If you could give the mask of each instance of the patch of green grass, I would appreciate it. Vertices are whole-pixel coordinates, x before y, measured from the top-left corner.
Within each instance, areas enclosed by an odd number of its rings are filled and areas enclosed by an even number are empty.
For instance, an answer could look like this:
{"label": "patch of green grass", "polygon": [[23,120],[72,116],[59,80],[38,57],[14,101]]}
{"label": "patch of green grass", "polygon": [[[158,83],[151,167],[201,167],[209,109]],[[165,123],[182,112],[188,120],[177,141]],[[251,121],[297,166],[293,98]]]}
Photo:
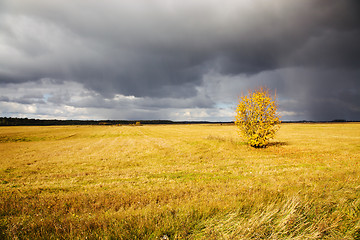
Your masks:
{"label": "patch of green grass", "polygon": [[0,136],[0,143],[13,142],[28,142],[37,141],[41,141],[45,140],[44,138],[34,137],[26,137],[12,136],[14,137],[8,136]]}

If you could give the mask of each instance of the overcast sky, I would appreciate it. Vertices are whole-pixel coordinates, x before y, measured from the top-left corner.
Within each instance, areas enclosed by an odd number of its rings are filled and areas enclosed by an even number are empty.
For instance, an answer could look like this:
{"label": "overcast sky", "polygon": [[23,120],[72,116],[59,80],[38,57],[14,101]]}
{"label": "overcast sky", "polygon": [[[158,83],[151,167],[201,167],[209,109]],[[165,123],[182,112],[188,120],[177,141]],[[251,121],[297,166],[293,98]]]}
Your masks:
{"label": "overcast sky", "polygon": [[240,95],[260,85],[266,86],[276,92],[282,120],[332,120],[337,119],[360,120],[360,1],[354,0],[136,0],[0,0],[0,116],[14,117],[72,119],[154,119],[228,121],[234,120],[236,104]]}

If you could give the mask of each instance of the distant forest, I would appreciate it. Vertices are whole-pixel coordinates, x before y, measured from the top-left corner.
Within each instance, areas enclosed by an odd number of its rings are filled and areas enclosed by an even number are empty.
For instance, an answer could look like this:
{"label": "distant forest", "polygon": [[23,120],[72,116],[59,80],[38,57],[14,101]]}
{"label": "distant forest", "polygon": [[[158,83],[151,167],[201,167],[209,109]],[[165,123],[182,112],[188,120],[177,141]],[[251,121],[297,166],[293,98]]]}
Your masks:
{"label": "distant forest", "polygon": [[[138,122],[142,124],[196,124],[200,124],[211,123],[206,121],[182,121],[176,122],[169,120],[68,120],[46,119],[36,119],[20,118],[4,117],[0,117],[0,126],[40,126],[63,125],[134,125]],[[230,121],[226,123],[231,123]]]}
{"label": "distant forest", "polygon": [[[142,124],[233,124],[233,122],[220,122],[198,121],[182,121],[160,120],[68,120],[46,119],[36,119],[20,118],[4,117],[0,117],[0,126],[41,126],[64,125],[134,125],[138,122]],[[352,121],[348,121],[341,119],[337,119],[332,121],[309,121],[305,120],[299,121],[281,121],[284,123],[317,123],[317,122],[321,123],[328,122],[332,123],[341,122],[354,122]]]}

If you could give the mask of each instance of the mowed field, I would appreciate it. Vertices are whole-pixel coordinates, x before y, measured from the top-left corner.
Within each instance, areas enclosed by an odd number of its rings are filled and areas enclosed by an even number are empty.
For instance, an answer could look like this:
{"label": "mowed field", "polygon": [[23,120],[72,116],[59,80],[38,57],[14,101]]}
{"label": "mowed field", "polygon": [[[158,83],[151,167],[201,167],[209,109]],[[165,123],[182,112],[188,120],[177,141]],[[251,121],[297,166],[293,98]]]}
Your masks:
{"label": "mowed field", "polygon": [[0,239],[360,239],[360,123],[347,123],[343,124],[283,124],[271,145],[265,149],[253,149],[242,142],[234,125],[155,125],[133,126],[60,126],[38,127],[0,127]]}

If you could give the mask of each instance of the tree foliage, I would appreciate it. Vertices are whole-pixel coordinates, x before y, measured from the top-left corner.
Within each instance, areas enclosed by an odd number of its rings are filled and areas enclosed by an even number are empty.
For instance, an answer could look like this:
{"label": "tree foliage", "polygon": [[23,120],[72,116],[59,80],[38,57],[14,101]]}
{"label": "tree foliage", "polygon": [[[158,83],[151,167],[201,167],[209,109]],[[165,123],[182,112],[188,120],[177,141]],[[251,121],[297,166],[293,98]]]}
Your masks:
{"label": "tree foliage", "polygon": [[235,124],[239,127],[241,134],[247,141],[250,146],[258,148],[268,146],[269,140],[273,138],[275,134],[278,129],[278,125],[280,122],[279,117],[281,117],[277,114],[276,93],[273,97],[270,92],[267,88],[262,87],[253,91],[249,91],[247,96],[241,96],[236,112],[236,119]]}

